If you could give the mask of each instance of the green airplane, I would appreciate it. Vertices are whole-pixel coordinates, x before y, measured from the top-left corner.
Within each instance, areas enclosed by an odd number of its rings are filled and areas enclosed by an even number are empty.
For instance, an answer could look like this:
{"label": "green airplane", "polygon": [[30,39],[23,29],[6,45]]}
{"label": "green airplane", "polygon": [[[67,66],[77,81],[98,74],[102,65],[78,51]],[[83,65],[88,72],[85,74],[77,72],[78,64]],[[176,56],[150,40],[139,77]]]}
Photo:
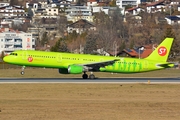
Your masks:
{"label": "green airplane", "polygon": [[22,66],[22,70],[21,72],[22,76],[24,73],[24,69],[26,66],[37,67],[53,68],[57,68],[61,74],[82,74],[83,72],[82,78],[87,80],[88,76],[85,72],[91,72],[89,76],[90,80],[95,78],[95,76],[93,72],[98,72],[98,71],[102,72],[123,73],[135,73],[144,72],[163,69],[173,67],[174,65],[173,63],[167,62],[168,56],[174,39],[172,38],[166,38],[148,57],[143,59],[133,58],[122,57],[104,56],[93,55],[81,54],[74,54],[70,53],[54,52],[39,51],[27,50],[20,50],[12,52],[10,55],[4,57],[3,60],[8,63],[11,64],[18,65]]}

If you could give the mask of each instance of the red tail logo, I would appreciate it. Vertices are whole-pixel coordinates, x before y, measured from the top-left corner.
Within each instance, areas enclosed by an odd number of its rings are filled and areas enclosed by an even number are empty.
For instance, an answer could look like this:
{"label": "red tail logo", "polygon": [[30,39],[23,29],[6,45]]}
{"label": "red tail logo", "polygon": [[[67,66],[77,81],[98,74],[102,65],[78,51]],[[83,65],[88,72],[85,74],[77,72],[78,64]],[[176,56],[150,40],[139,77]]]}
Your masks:
{"label": "red tail logo", "polygon": [[158,48],[158,54],[161,56],[165,56],[167,54],[167,50],[166,47],[162,46]]}

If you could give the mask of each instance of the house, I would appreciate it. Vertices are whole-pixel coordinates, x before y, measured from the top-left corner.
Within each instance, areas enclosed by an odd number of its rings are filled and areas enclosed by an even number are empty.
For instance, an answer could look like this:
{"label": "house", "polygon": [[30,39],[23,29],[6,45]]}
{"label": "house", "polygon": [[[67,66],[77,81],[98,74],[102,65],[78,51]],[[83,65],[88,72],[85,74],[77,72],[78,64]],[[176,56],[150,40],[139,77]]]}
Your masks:
{"label": "house", "polygon": [[[117,7],[101,6],[96,6],[92,7],[92,13],[96,13],[103,12],[108,15],[112,12],[117,10]],[[122,12],[122,9],[119,10]]]}
{"label": "house", "polygon": [[69,33],[73,33],[71,32],[75,31],[80,34],[86,31],[92,30],[96,30],[95,24],[94,26],[93,23],[90,22],[86,20],[82,19],[81,19],[77,21],[69,25],[68,24],[67,31]]}
{"label": "house", "polygon": [[47,30],[43,27],[41,26],[37,26],[39,27],[28,27],[28,28],[27,32],[32,34],[32,38],[36,41],[43,39],[42,38],[43,33]]}
{"label": "house", "polygon": [[169,4],[174,5],[179,5],[180,3],[180,1],[178,0],[169,0],[172,2]]}
{"label": "house", "polygon": [[178,10],[179,12],[180,10],[180,5],[177,6]]}
{"label": "house", "polygon": [[59,1],[50,3],[51,8],[52,7],[57,7],[55,8],[59,7],[60,9],[64,9],[71,6],[71,2],[67,0],[63,0]]}
{"label": "house", "polygon": [[149,56],[153,51],[156,46],[157,48],[157,45],[151,44],[149,45],[145,45],[135,49],[125,49],[122,51],[128,55],[128,56],[140,58],[145,58]]}
{"label": "house", "polygon": [[14,25],[19,26],[23,24],[27,24],[26,25],[30,24],[30,20],[26,18],[3,18],[5,19],[1,19],[0,22],[0,27],[2,28],[7,27],[11,28],[13,24]]}
{"label": "house", "polygon": [[43,18],[41,19],[43,28],[47,29],[46,30],[46,32],[55,32],[56,31],[58,26],[57,25],[57,19],[55,18]]}
{"label": "house", "polygon": [[33,0],[35,1],[31,1],[28,3],[27,1],[26,6],[28,8],[30,7],[33,13],[34,17],[49,18],[56,18],[58,16],[59,12],[58,8],[57,7],[53,7],[49,5],[47,1],[37,1]]}
{"label": "house", "polygon": [[141,3],[141,0],[116,0],[116,5],[120,7],[118,8],[125,8],[125,6],[131,5],[132,6],[136,6]]}
{"label": "house", "polygon": [[125,11],[125,15],[128,14],[137,15],[142,11],[146,11],[140,7],[132,7],[134,8],[130,8]]}
{"label": "house", "polygon": [[96,0],[88,0],[87,2],[87,6],[91,7],[94,6],[98,6],[98,1]]}
{"label": "house", "polygon": [[135,26],[142,26],[142,17],[138,15],[126,15],[125,19],[124,17],[124,22],[129,22],[129,23],[134,25]]}
{"label": "house", "polygon": [[41,4],[37,1],[29,1],[31,2],[26,2],[26,8],[30,8],[29,7],[33,9],[36,9],[41,8]]}
{"label": "house", "polygon": [[65,11],[67,19],[67,21],[70,21],[75,22],[81,19],[84,19],[90,22],[93,22],[93,18],[94,18],[92,14],[91,7],[83,6],[72,6],[67,9]]}
{"label": "house", "polygon": [[[129,13],[133,15],[137,15],[142,11],[147,11],[149,13],[154,13],[164,11],[165,12],[166,5],[164,4],[164,0],[158,0],[160,1],[152,2],[147,4],[147,3],[142,4],[141,3],[141,8],[140,5],[130,8],[125,11],[125,15]],[[142,7],[145,7],[144,10]]]}
{"label": "house", "polygon": [[160,12],[163,10],[165,12],[166,5],[164,3],[165,0],[158,0],[160,1],[153,2],[146,5],[146,9],[148,13],[155,13],[159,11]]}
{"label": "house", "polygon": [[180,16],[168,16],[164,18],[166,19],[168,24],[172,25],[176,24],[180,24]]}
{"label": "house", "polygon": [[8,2],[1,2],[0,5],[0,7],[9,6],[11,4]]}
{"label": "house", "polygon": [[44,15],[51,16],[57,16],[59,13],[58,8],[50,7],[48,7],[44,10],[46,10],[46,14]]}
{"label": "house", "polygon": [[14,6],[16,5],[12,6],[6,6],[0,7],[0,16],[3,18],[9,18],[22,17],[27,16],[25,13],[25,12],[24,8],[20,6]]}

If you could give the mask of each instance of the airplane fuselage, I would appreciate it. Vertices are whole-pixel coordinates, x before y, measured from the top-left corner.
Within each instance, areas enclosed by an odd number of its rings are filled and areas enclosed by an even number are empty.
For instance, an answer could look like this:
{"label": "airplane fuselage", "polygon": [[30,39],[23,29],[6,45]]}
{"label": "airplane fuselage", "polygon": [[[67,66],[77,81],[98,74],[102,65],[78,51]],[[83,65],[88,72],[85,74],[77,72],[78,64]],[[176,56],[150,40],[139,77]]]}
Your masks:
{"label": "airplane fuselage", "polygon": [[[152,61],[144,59],[130,58],[120,57],[100,56],[96,55],[78,54],[66,53],[54,52],[34,51],[16,51],[16,55],[11,56],[11,59],[13,59],[13,61],[9,61],[9,63],[17,65],[26,66],[40,67],[53,68],[66,68],[70,65],[75,64],[89,64],[93,63],[100,62],[117,59],[114,64],[105,66],[106,67],[100,67],[99,71],[104,72],[115,72],[126,73],[143,72],[152,70],[163,69],[163,67],[161,67],[157,66],[157,65],[157,61]],[[158,64],[162,64],[160,63],[158,63]]]}

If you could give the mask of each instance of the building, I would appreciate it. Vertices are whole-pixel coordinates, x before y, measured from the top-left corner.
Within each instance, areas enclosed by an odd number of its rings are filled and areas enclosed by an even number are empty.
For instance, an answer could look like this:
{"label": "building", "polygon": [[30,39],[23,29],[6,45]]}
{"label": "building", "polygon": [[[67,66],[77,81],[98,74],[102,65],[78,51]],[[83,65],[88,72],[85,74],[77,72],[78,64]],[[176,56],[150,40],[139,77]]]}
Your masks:
{"label": "building", "polygon": [[98,1],[96,0],[88,0],[87,2],[87,6],[92,6],[90,7],[94,6],[98,6]]}
{"label": "building", "polygon": [[166,19],[168,24],[171,25],[175,25],[180,24],[180,16],[168,16],[164,18]]}
{"label": "building", "polygon": [[2,6],[4,7],[0,7],[0,17],[2,18],[6,17],[7,18],[14,17],[12,18],[17,17],[22,17],[27,16],[25,13],[25,11],[23,7],[19,6]]}
{"label": "building", "polygon": [[90,31],[91,30],[95,31],[96,29],[96,28],[93,24],[86,20],[82,19],[81,19],[77,21],[69,25],[68,25],[67,29],[68,33],[73,33],[71,32],[75,31],[77,31],[75,32],[80,34],[86,31]]}
{"label": "building", "polygon": [[125,15],[129,14],[133,15],[137,15],[142,11],[146,11],[140,7],[133,7],[131,8],[130,8],[125,11]]}
{"label": "building", "polygon": [[33,12],[33,16],[35,17],[48,18],[56,18],[59,14],[59,12],[58,7],[54,6],[56,7],[53,7],[49,5],[48,4],[46,0],[46,2],[40,1],[42,2],[38,1],[31,1],[28,3],[27,1],[26,6],[27,8],[31,8],[32,12]]}
{"label": "building", "polygon": [[36,41],[43,39],[42,38],[43,33],[46,32],[46,28],[43,27],[43,26],[40,26],[36,27],[28,27],[28,28],[27,32],[32,34],[33,39]]}
{"label": "building", "polygon": [[0,31],[0,55],[3,51],[5,55],[6,55],[12,52],[12,51],[19,50],[35,50],[35,42],[33,38],[32,39],[32,35],[31,33],[27,33],[20,31],[16,31],[12,29],[6,28],[1,28]]}
{"label": "building", "polygon": [[9,6],[10,5],[9,2],[1,2],[0,5],[0,7]]}
{"label": "building", "polygon": [[126,8],[124,7],[130,5],[135,7],[136,6],[142,2],[139,0],[117,0],[116,3],[117,6],[119,6],[119,8]]}
{"label": "building", "polygon": [[66,16],[68,21],[76,22],[77,21],[81,19],[84,19],[90,22],[94,22],[93,21],[94,16],[93,18],[91,7],[83,6],[75,6],[71,7],[65,10]]}
{"label": "building", "polygon": [[149,4],[146,5],[146,9],[148,13],[150,13],[163,12],[161,11],[165,12],[166,4],[165,6],[164,0],[158,0],[160,1],[153,2]]}
{"label": "building", "polygon": [[125,13],[125,7],[128,6],[137,7],[141,2],[141,0],[116,0],[116,4],[118,7],[122,9],[121,12],[124,16]]}

